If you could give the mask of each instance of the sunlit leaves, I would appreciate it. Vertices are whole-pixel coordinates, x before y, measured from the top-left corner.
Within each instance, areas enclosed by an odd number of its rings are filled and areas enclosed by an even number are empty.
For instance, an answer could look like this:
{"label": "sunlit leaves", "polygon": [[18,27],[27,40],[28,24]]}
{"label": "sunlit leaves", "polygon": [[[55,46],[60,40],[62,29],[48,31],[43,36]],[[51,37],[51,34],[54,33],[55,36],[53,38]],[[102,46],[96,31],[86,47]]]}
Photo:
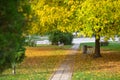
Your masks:
{"label": "sunlit leaves", "polygon": [[[41,0],[37,1],[31,1],[32,17],[33,15],[32,20],[33,20],[32,24],[36,24],[36,26],[32,26],[32,27],[36,27],[33,33],[39,32],[40,33],[47,32],[51,30],[58,29],[62,31],[67,31],[71,32],[76,31],[81,31],[86,32],[86,27],[87,28],[88,28],[87,30],[91,32],[89,33],[91,34],[87,33],[87,36],[88,35],[96,34],[103,36],[107,34],[108,36],[117,34],[119,31],[118,27],[120,23],[119,17],[120,19],[120,14],[119,9],[120,11],[120,5],[117,4],[120,3],[120,1],[116,0],[112,1],[113,0],[85,0],[81,1],[75,0],[77,1],[71,0],[60,1],[54,0],[48,0],[50,1],[45,0],[39,1]],[[101,30],[101,31],[98,30],[102,29]],[[88,29],[90,28],[90,30],[89,30]],[[113,31],[114,29],[114,33]],[[108,32],[109,30],[109,34]],[[112,28],[113,27],[115,28]]]}
{"label": "sunlit leaves", "polygon": [[[79,5],[79,3],[80,1],[69,0],[63,1],[51,0],[47,1],[49,0],[43,0],[41,1],[31,1],[31,7],[32,11],[31,11],[34,17],[32,18],[34,18],[32,22],[30,23],[35,24],[37,25],[35,26],[31,26],[33,27],[37,27],[34,29],[38,29],[36,30],[38,31],[34,30],[33,33],[43,33],[48,32],[55,29],[58,29],[65,32],[65,31],[74,32],[72,31],[77,31],[75,27],[76,25],[76,20],[74,20],[75,18],[75,11],[77,7],[75,6]],[[47,30],[44,30],[45,29]]]}
{"label": "sunlit leaves", "polygon": [[[81,6],[77,11],[78,20],[81,22],[82,22],[83,25],[87,25],[82,28],[87,27],[89,30],[89,28],[93,28],[88,31],[92,31],[91,30],[95,33],[94,34],[98,33],[97,34],[102,36],[106,35],[110,37],[112,35],[118,34],[116,33],[119,32],[119,25],[120,23],[117,22],[120,22],[119,18],[120,18],[119,14],[120,16],[120,14],[118,10],[120,9],[120,6],[118,4],[120,1],[115,0],[117,1],[108,0],[104,1],[106,0],[97,1],[99,0],[85,0],[87,1],[83,2]],[[102,29],[101,30],[101,31],[98,30]],[[87,29],[82,29],[85,30]]]}

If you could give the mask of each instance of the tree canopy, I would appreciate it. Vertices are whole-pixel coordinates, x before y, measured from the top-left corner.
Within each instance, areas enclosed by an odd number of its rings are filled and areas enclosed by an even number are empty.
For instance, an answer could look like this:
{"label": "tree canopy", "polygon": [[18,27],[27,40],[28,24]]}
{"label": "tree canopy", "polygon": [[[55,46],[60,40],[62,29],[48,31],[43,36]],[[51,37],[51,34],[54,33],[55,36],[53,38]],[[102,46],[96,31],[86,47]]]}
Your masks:
{"label": "tree canopy", "polygon": [[85,2],[81,4],[79,9],[77,11],[77,15],[79,22],[81,22],[83,30],[83,32],[82,30],[83,34],[87,34],[87,36],[91,36],[93,34],[102,36],[106,36],[108,38],[112,37],[117,34],[118,34],[119,30],[120,32],[119,26],[120,28],[120,22],[119,17],[120,19],[120,14],[119,10],[120,8],[120,4],[119,6],[120,1],[116,0],[112,1],[114,0],[99,0],[101,1],[97,0],[86,0]]}
{"label": "tree canopy", "polygon": [[76,19],[73,17],[75,17],[74,13],[75,14],[76,5],[79,5],[80,3],[79,1],[67,0],[41,0],[42,1],[38,0],[40,1],[32,1],[31,4],[32,14],[31,12],[32,17],[32,21],[33,20],[31,24],[32,26],[30,31],[28,32],[33,33],[41,33],[41,34],[45,32],[53,31],[57,29],[63,31],[63,32],[67,31],[72,32],[78,29],[76,28],[78,27],[74,28],[75,26],[74,24],[77,22],[73,19]]}
{"label": "tree canopy", "polygon": [[59,0],[55,1],[57,0],[43,0],[41,1],[31,1],[31,7],[32,11],[31,15],[32,19],[33,20],[31,24],[32,26],[30,32],[33,33],[37,33],[35,32],[42,33],[56,29],[58,29],[62,31],[68,31],[72,32],[74,31],[78,31],[82,29],[82,33],[85,35],[90,36],[93,34],[98,33],[98,32],[100,28],[101,30],[99,33],[101,36],[105,36],[110,37],[113,35],[118,33],[119,31],[119,14],[120,16],[119,7],[120,7],[118,4],[120,1],[116,0],[100,0],[102,1],[94,0],[87,0],[83,1],[75,0],[77,1],[71,0],[64,0],[66,1]]}

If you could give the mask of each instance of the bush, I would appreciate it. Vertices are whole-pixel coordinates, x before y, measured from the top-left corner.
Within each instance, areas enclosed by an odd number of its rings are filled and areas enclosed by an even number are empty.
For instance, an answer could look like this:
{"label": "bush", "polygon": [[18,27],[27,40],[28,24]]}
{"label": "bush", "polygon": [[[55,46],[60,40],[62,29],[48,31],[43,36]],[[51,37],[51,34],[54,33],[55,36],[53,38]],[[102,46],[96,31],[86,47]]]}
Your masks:
{"label": "bush", "polygon": [[53,31],[55,32],[51,32],[49,38],[50,42],[51,40],[52,45],[58,45],[58,42],[63,43],[66,45],[68,45],[72,44],[73,35],[71,33],[58,31]]}

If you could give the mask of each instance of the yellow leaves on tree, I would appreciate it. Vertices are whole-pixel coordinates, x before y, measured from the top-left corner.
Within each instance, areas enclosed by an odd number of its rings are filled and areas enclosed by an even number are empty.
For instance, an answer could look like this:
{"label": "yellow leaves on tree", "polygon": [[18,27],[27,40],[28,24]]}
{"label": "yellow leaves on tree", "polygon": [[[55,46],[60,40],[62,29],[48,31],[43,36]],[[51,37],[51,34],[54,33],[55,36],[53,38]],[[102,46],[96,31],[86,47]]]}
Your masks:
{"label": "yellow leaves on tree", "polygon": [[[89,29],[89,27],[93,28],[89,30],[91,30],[95,33],[94,34],[98,33],[101,28],[101,32],[100,30],[101,33],[98,35],[106,35],[106,33],[104,32],[108,31],[109,31],[109,33],[107,32],[107,34],[114,35],[118,32],[119,32],[117,28],[118,28],[119,24],[120,23],[116,23],[119,22],[120,11],[119,13],[118,9],[120,9],[120,6],[118,4],[120,1],[116,1],[116,0],[115,1],[107,0],[108,1],[102,0],[99,1],[95,0],[86,0],[86,1],[82,3],[81,7],[82,8],[78,10],[78,12],[77,16],[79,16],[79,19],[78,20],[83,22],[83,26],[85,23],[85,25],[87,24],[86,28],[87,26]],[[113,28],[112,29],[111,31],[111,26],[112,27],[115,27]],[[112,33],[114,34],[111,34]]]}
{"label": "yellow leaves on tree", "polygon": [[[31,10],[33,17],[34,15],[33,19],[35,19],[34,22],[38,28],[38,29],[42,29],[39,31],[45,31],[43,30],[47,28],[48,30],[48,32],[55,29],[61,29],[59,30],[64,31],[71,30],[68,32],[73,31],[74,28],[75,30],[76,20],[73,20],[74,17],[75,19],[74,14],[74,13],[77,7],[76,7],[79,3],[79,1],[69,0],[59,2],[61,1],[59,1],[49,0],[51,1],[44,0],[42,1],[32,1],[31,4]],[[73,23],[75,24],[73,28]],[[59,28],[62,27],[64,28]],[[65,29],[67,30],[62,30]]]}
{"label": "yellow leaves on tree", "polygon": [[[91,27],[89,31],[95,34],[100,28],[101,30],[100,36],[101,35],[107,34],[104,32],[108,31],[106,30],[106,26],[108,30],[109,29],[112,28],[108,26],[116,26],[116,28],[119,24],[120,12],[119,13],[120,5],[117,4],[120,3],[120,1],[114,0],[116,1],[106,0],[95,0],[77,1],[71,0],[59,1],[49,0],[51,1],[43,0],[41,1],[32,1],[31,4],[32,15],[34,16],[33,19],[35,20],[34,22],[38,28],[38,29],[42,29],[39,31],[44,31],[44,29],[47,29],[49,31],[52,29],[61,29],[61,31],[68,31],[66,30],[70,29],[71,33],[72,31],[87,30],[83,28],[86,27]],[[114,30],[117,30],[115,27]],[[68,28],[69,26],[70,28]],[[62,27],[64,28],[61,28]],[[77,27],[79,28],[76,28]],[[79,30],[76,30],[77,29]],[[105,31],[102,31],[103,30]]]}

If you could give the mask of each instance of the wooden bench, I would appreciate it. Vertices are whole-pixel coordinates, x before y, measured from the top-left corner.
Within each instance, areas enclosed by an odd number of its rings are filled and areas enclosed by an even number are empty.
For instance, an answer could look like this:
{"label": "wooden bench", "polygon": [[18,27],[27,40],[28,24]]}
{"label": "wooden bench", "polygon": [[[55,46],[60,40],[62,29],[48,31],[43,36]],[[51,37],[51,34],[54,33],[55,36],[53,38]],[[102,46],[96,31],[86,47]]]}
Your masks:
{"label": "wooden bench", "polygon": [[107,41],[101,41],[100,44],[102,46],[108,46],[109,42]]}
{"label": "wooden bench", "polygon": [[84,59],[86,59],[90,57],[93,57],[94,51],[95,50],[94,46],[91,46],[83,45],[82,49],[82,53],[83,53],[81,57]]}
{"label": "wooden bench", "polygon": [[92,46],[87,46],[87,54],[93,54],[94,52],[94,47]]}
{"label": "wooden bench", "polygon": [[82,48],[82,53],[85,54],[93,54],[94,52],[94,48],[95,47],[91,46],[84,45]]}

